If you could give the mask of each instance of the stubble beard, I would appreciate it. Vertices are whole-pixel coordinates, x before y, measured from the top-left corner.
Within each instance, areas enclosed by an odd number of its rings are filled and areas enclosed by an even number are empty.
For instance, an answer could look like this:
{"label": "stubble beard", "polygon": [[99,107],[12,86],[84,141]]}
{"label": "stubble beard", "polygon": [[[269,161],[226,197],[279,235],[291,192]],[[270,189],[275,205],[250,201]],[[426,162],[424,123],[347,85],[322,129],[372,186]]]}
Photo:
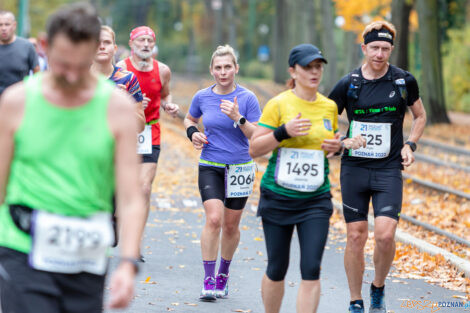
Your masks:
{"label": "stubble beard", "polygon": [[82,80],[78,80],[77,82],[73,83],[68,82],[66,78],[61,76],[53,76],[53,79],[56,85],[57,86],[62,89],[71,92],[76,91],[84,87],[84,81]]}
{"label": "stubble beard", "polygon": [[11,43],[13,36],[13,35],[8,37],[7,36],[4,40],[3,37],[0,37],[0,40],[3,45],[5,45]]}

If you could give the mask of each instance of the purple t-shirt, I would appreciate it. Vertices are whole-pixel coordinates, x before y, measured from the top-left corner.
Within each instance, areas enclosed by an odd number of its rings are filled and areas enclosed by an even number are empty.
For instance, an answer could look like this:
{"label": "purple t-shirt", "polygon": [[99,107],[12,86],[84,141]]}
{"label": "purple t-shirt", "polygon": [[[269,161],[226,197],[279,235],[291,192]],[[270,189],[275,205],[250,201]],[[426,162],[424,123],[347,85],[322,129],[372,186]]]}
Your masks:
{"label": "purple t-shirt", "polygon": [[249,162],[251,159],[248,152],[249,144],[248,140],[238,126],[234,128],[234,122],[225,114],[221,111],[220,106],[221,100],[225,99],[233,102],[236,95],[239,107],[239,112],[250,122],[257,122],[261,116],[261,112],[258,100],[254,93],[239,85],[237,85],[235,90],[229,94],[224,95],[216,94],[212,90],[215,85],[198,91],[193,98],[191,104],[189,111],[190,115],[196,118],[202,117],[206,137],[209,143],[202,148],[201,159],[213,162],[227,164],[237,164]]}

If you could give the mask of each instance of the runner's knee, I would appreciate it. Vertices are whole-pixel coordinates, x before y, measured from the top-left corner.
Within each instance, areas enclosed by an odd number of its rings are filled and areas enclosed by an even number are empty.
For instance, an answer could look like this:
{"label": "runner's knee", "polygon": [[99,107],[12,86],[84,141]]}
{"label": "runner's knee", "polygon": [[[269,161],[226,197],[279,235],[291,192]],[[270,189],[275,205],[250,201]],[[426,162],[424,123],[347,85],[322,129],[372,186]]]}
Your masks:
{"label": "runner's knee", "polygon": [[321,259],[317,259],[307,262],[301,262],[300,269],[301,267],[301,276],[303,280],[318,280],[320,275],[321,263]]}
{"label": "runner's knee", "polygon": [[231,237],[235,236],[239,234],[239,229],[238,225],[234,225],[233,223],[224,223],[223,231],[225,235]]}
{"label": "runner's knee", "polygon": [[153,185],[145,183],[142,185],[142,189],[144,194],[147,200],[148,197],[150,197],[152,186]]}
{"label": "runner's knee", "polygon": [[275,281],[280,281],[284,280],[286,274],[288,269],[289,261],[289,256],[287,253],[287,257],[285,257],[269,260],[268,263],[267,267],[266,274],[270,280]]}
{"label": "runner's knee", "polygon": [[385,233],[375,234],[375,241],[378,248],[386,249],[387,250],[393,247],[394,241],[394,234],[392,233],[387,233],[389,232]]}
{"label": "runner's knee", "polygon": [[366,231],[358,230],[351,230],[353,231],[348,231],[347,238],[347,243],[352,246],[356,248],[360,248],[362,249],[366,242],[368,237],[368,233],[366,229]]}
{"label": "runner's knee", "polygon": [[206,216],[206,224],[210,229],[215,230],[220,230],[222,225],[222,219],[220,215],[214,214],[210,214]]}

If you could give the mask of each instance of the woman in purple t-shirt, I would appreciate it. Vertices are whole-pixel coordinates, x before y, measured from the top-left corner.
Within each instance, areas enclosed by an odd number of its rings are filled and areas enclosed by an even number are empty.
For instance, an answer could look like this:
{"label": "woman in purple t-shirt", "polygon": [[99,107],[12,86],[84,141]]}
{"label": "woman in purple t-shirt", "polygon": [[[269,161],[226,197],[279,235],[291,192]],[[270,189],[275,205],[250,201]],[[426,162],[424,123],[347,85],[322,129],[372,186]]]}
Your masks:
{"label": "woman in purple t-shirt", "polygon": [[[253,188],[254,172],[254,164],[248,152],[249,145],[248,140],[251,136],[260,117],[261,113],[256,96],[249,90],[235,83],[235,76],[238,72],[239,67],[233,48],[227,45],[218,47],[211,57],[210,72],[215,80],[215,84],[196,93],[184,121],[188,137],[192,142],[195,148],[202,151],[199,163],[199,188],[206,215],[206,221],[201,236],[201,248],[205,274],[200,299],[207,301],[214,301],[217,297],[222,298],[228,295],[227,283],[230,263],[238,245],[240,236],[239,227],[242,211]],[[215,275],[215,269],[220,240],[221,259],[217,275]],[[197,128],[197,123],[203,115],[204,132],[200,132]]]}

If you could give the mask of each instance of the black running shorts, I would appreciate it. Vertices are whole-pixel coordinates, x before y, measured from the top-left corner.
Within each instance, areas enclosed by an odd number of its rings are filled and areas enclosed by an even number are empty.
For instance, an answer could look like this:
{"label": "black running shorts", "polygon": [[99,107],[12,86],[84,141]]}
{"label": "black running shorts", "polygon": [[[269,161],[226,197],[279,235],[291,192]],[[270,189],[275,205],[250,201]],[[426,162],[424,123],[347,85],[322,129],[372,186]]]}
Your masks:
{"label": "black running shorts", "polygon": [[28,255],[8,248],[0,247],[0,301],[1,305],[0,312],[6,313],[102,313],[103,307],[103,296],[105,276],[101,276],[87,273],[71,274],[63,274],[46,272],[33,269],[28,265]]}
{"label": "black running shorts", "polygon": [[158,163],[159,156],[160,152],[160,145],[152,145],[152,153],[150,154],[142,154],[142,163]]}
{"label": "black running shorts", "polygon": [[244,208],[246,204],[248,197],[234,198],[225,198],[225,168],[216,167],[212,166],[207,166],[199,165],[199,175],[198,182],[200,194],[201,194],[202,202],[212,199],[218,199],[223,202],[225,207],[234,210],[240,210]]}
{"label": "black running shorts", "polygon": [[398,220],[400,215],[402,205],[403,183],[401,169],[397,168],[383,168],[379,169],[342,165],[340,178],[341,182],[341,189],[343,205],[343,212],[346,222],[366,221],[368,217],[369,204],[371,197],[374,211],[374,217],[385,216]]}

